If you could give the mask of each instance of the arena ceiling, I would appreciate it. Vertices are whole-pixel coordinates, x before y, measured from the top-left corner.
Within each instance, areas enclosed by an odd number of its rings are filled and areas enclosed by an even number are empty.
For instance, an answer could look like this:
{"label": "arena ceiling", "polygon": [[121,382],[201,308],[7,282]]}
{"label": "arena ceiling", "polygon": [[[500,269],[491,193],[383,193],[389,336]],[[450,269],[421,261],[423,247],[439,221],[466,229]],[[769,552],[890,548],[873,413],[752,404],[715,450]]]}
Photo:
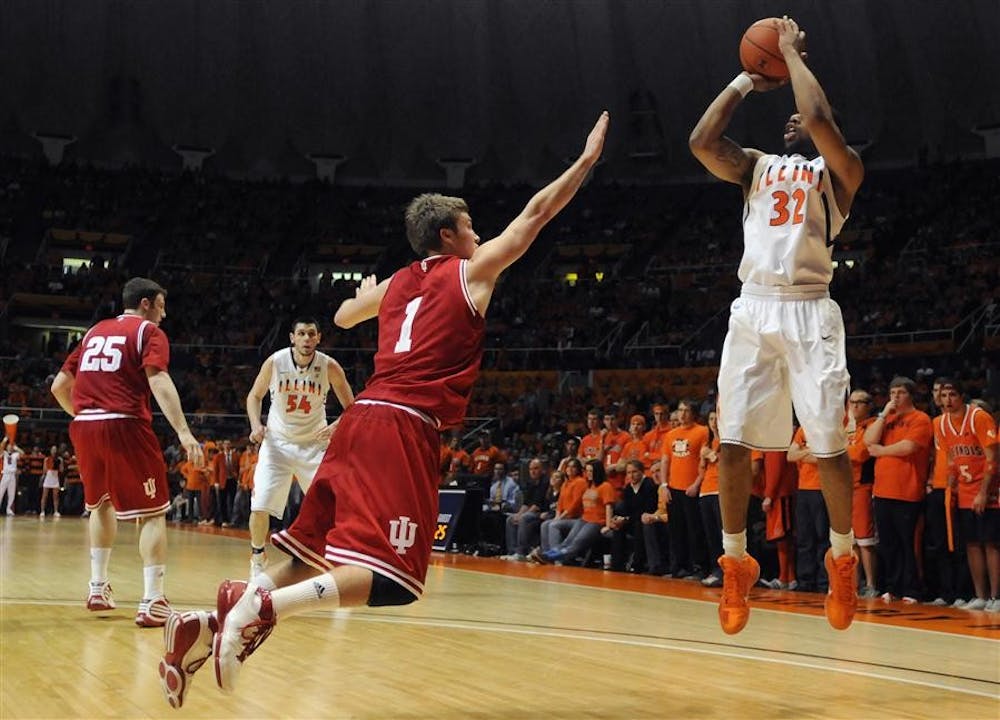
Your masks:
{"label": "arena ceiling", "polygon": [[[853,141],[870,143],[866,157],[870,163],[911,163],[922,152],[932,157],[981,154],[984,142],[971,128],[1000,124],[1000,1],[984,0],[336,0],[4,0],[0,12],[0,154],[40,155],[36,132],[76,137],[65,156],[101,164],[136,162],[179,169],[173,145],[213,148],[207,170],[250,176],[309,176],[314,170],[306,154],[344,156],[339,181],[399,184],[442,181],[440,158],[473,158],[469,181],[533,182],[552,176],[577,149],[600,109],[611,110],[613,124],[602,172],[605,178],[663,180],[702,175],[686,148],[687,135],[706,105],[738,70],[737,45],[744,28],[758,18],[791,12],[808,33],[810,63],[845,119],[845,134]],[[774,149],[793,100],[788,88],[748,99],[729,132],[745,145]]]}

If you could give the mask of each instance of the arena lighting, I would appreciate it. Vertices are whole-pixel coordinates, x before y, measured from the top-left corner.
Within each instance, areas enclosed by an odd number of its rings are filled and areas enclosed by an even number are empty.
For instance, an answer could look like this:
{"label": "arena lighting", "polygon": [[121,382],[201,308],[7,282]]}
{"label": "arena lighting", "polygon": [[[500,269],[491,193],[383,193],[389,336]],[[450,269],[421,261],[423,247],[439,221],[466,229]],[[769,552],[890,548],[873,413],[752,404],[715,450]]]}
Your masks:
{"label": "arena lighting", "polygon": [[576,282],[578,281],[579,277],[577,273],[568,273],[564,276],[564,280],[571,286],[575,286]]}
{"label": "arena lighting", "polygon": [[604,278],[604,272],[596,272],[595,274],[595,278],[598,282],[602,282]]}

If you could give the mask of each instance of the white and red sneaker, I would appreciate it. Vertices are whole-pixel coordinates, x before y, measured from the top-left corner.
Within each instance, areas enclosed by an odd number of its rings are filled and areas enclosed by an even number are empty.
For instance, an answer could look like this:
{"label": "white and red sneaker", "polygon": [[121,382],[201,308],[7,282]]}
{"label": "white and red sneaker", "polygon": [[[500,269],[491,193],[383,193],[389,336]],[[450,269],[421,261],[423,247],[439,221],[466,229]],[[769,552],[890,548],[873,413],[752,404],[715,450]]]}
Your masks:
{"label": "white and red sneaker", "polygon": [[144,599],[140,601],[137,613],[135,619],[135,623],[140,627],[163,627],[171,613],[172,609],[165,597],[161,596],[160,597],[151,599]]}
{"label": "white and red sneaker", "polygon": [[193,611],[184,613],[172,612],[168,618],[164,630],[165,651],[158,668],[162,688],[167,700],[172,707],[179,708],[183,705],[185,694],[191,683],[193,674],[202,667],[211,655],[214,635],[217,625],[214,614],[204,611]]}
{"label": "white and red sneaker", "polygon": [[270,634],[276,621],[269,592],[259,587],[240,581],[225,580],[220,586],[217,595],[217,608],[218,628],[213,645],[215,673],[217,685],[226,693],[234,692],[243,663]]}
{"label": "white and red sneaker", "polygon": [[86,604],[87,609],[93,612],[100,612],[112,610],[116,608],[110,583],[106,582],[90,582],[89,587],[89,592]]}

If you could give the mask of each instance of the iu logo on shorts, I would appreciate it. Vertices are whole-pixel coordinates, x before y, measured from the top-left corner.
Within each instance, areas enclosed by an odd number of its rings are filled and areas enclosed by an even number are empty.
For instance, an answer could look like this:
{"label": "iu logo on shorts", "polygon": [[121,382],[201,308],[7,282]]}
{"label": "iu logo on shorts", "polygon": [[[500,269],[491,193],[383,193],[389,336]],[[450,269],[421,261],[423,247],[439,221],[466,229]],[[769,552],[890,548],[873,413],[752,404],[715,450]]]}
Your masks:
{"label": "iu logo on shorts", "polygon": [[156,483],[155,478],[149,477],[144,481],[143,485],[145,493],[149,498],[154,498],[156,494]]}
{"label": "iu logo on shorts", "polygon": [[399,555],[405,554],[407,549],[414,545],[417,528],[417,523],[410,523],[410,518],[406,516],[400,516],[398,519],[390,521],[390,528],[389,537],[390,543],[396,550]]}

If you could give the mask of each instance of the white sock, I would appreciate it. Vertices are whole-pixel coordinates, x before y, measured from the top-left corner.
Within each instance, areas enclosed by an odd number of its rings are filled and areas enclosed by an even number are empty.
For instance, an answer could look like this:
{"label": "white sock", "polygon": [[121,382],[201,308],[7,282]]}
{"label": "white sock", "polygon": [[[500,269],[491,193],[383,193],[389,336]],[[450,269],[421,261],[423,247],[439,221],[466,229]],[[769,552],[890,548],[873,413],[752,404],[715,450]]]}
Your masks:
{"label": "white sock", "polygon": [[112,548],[97,548],[93,547],[90,549],[91,563],[91,582],[96,583],[108,582],[108,571],[110,556]]}
{"label": "white sock", "polygon": [[265,572],[261,572],[252,578],[252,583],[260,587],[264,590],[273,591],[278,588],[276,584]]}
{"label": "white sock", "polygon": [[722,542],[724,553],[727,556],[739,559],[743,557],[746,553],[747,541],[746,534],[746,530],[734,534],[722,532]]}
{"label": "white sock", "polygon": [[831,527],[829,535],[831,544],[832,554],[834,558],[840,557],[849,554],[852,550],[855,540],[853,529],[845,534],[837,533]]}
{"label": "white sock", "polygon": [[283,619],[288,616],[324,607],[334,608],[339,607],[339,591],[335,581],[331,574],[325,573],[299,583],[275,590],[271,592],[272,605],[276,616]]}
{"label": "white sock", "polygon": [[144,583],[144,592],[143,599],[154,599],[164,596],[163,588],[165,571],[165,565],[152,565],[143,567]]}

